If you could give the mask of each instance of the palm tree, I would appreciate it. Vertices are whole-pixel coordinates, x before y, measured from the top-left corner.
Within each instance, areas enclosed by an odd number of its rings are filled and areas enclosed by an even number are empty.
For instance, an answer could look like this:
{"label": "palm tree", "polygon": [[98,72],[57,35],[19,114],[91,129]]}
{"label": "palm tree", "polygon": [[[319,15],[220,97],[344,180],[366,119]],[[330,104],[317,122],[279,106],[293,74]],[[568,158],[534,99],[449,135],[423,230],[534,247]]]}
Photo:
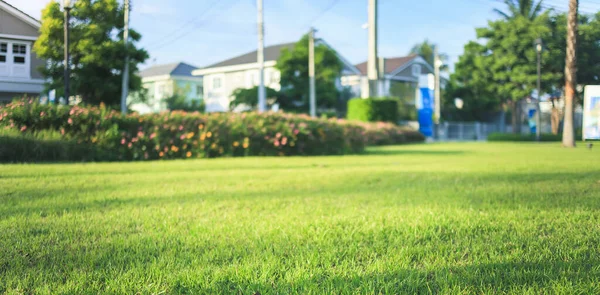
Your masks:
{"label": "palm tree", "polygon": [[498,14],[506,19],[511,19],[517,16],[523,16],[531,20],[535,19],[544,9],[542,5],[543,0],[537,1],[537,4],[535,0],[506,0],[502,1],[508,6],[508,11],[503,11],[499,9],[494,9],[494,12]]}
{"label": "palm tree", "polygon": [[565,91],[565,110],[563,128],[563,133],[562,144],[566,147],[575,147],[575,143],[573,117],[573,105],[575,97],[576,73],[577,69],[576,67],[577,57],[576,53],[578,4],[578,0],[569,0],[569,8],[567,28],[567,44],[566,57],[565,78],[566,82]]}
{"label": "palm tree", "polygon": [[[438,45],[431,43],[427,38],[421,43],[419,43],[413,46],[408,54],[416,54],[422,56],[427,62],[427,63],[433,67],[435,66],[434,62],[435,58],[435,47]],[[443,66],[440,69],[443,71],[448,69],[446,62],[447,62],[448,58],[447,54],[440,53],[439,56],[440,60],[443,62]]]}

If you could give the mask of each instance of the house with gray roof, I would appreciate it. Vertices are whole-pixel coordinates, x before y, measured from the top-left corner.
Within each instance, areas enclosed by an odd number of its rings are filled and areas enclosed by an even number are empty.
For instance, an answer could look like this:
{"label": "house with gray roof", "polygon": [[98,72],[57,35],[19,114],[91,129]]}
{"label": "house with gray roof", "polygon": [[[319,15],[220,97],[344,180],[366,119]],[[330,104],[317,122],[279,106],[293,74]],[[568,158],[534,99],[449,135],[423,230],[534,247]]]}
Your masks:
{"label": "house with gray roof", "polygon": [[[252,51],[193,71],[194,76],[204,76],[204,96],[207,112],[221,112],[228,111],[230,102],[233,99],[232,94],[236,89],[243,88],[252,88],[259,85],[259,66],[257,60],[257,51]],[[284,48],[293,49],[295,43],[286,43],[265,47],[264,52],[264,76],[265,86],[276,90],[280,90],[280,73],[275,66]],[[340,55],[338,53],[338,58],[345,64],[342,75],[359,75],[360,71],[353,65]],[[331,47],[322,40],[318,40],[316,44],[323,44]]]}
{"label": "house with gray roof", "polygon": [[0,102],[9,101],[16,97],[25,95],[34,96],[39,96],[44,87],[44,82],[42,74],[38,70],[39,67],[44,65],[44,61],[38,58],[32,49],[34,43],[39,37],[40,22],[17,8],[9,4],[4,1],[0,0]]}
{"label": "house with gray roof", "polygon": [[[419,78],[423,75],[433,74],[433,68],[429,65],[425,59],[418,55],[410,55],[408,56],[389,58],[380,58],[378,66],[380,79],[378,92],[383,96],[388,96],[397,97],[412,101],[416,101],[418,88]],[[361,73],[357,75],[349,75],[342,77],[341,82],[342,86],[350,87],[355,95],[365,98],[369,96],[368,90],[367,61],[356,65],[356,67]]]}
{"label": "house with gray roof", "polygon": [[[147,91],[147,101],[144,103],[132,103],[131,108],[140,113],[160,112],[168,109],[165,99],[172,96],[177,93],[184,96],[189,103],[193,101],[200,102],[203,98],[203,78],[200,76],[193,76],[192,73],[198,67],[182,62],[176,63],[155,65],[140,71],[138,74],[142,79],[143,86]],[[129,98],[133,100],[133,96]]]}

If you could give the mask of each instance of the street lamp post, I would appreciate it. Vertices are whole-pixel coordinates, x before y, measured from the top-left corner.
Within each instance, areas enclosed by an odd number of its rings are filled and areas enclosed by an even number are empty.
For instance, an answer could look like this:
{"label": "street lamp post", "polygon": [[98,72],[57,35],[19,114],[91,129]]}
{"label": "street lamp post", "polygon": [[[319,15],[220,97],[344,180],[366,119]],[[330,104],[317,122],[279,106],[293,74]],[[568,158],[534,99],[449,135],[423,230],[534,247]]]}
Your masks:
{"label": "street lamp post", "polygon": [[537,58],[537,91],[536,114],[536,140],[539,142],[541,138],[541,110],[540,106],[541,100],[541,55],[543,47],[542,46],[542,38],[537,38],[535,42],[536,46]]}
{"label": "street lamp post", "polygon": [[[72,8],[71,4],[71,0],[64,0],[63,4],[64,12],[64,92],[65,102],[69,103],[68,102],[70,93],[69,92],[69,81],[70,77],[69,58],[69,31],[70,11]],[[57,102],[58,104],[58,99]]]}

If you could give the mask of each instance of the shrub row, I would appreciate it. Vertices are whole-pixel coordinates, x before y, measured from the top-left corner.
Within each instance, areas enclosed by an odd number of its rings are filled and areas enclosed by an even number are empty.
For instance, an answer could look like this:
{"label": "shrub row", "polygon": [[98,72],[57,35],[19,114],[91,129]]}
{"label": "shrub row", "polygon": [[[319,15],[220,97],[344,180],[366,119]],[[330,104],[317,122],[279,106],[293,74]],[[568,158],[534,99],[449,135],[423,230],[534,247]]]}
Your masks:
{"label": "shrub row", "polygon": [[[69,161],[138,160],[213,157],[311,155],[337,155],[363,152],[367,145],[408,143],[422,140],[418,133],[388,124],[364,124],[332,119],[313,119],[307,116],[281,113],[243,113],[239,114],[225,113],[209,114],[178,112],[142,115],[136,114],[125,115],[101,106],[93,107],[43,105],[31,102],[19,101],[0,107],[0,125],[4,130],[0,147],[0,160],[7,162],[38,161]],[[51,152],[62,148],[67,152]]]}
{"label": "shrub row", "polygon": [[[487,140],[493,142],[521,142],[536,141],[536,134],[525,134],[503,133],[492,133],[488,135]],[[562,135],[558,134],[559,135],[549,134],[541,134],[540,141],[545,142],[556,142],[562,140]]]}
{"label": "shrub row", "polygon": [[366,122],[388,122],[397,123],[399,119],[398,99],[390,98],[369,98],[365,99],[355,98],[348,101],[347,119]]}

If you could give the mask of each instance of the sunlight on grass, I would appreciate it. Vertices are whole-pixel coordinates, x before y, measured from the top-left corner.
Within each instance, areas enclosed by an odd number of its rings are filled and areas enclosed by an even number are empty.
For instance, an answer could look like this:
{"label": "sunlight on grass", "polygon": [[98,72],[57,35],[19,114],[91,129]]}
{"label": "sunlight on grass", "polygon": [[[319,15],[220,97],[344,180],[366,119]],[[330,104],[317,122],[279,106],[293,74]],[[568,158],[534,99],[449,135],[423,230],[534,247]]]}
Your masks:
{"label": "sunlight on grass", "polygon": [[586,149],[568,150],[553,144],[494,144],[472,143],[419,145],[370,149],[366,155],[337,157],[255,158],[132,163],[14,165],[0,165],[0,293],[75,294],[117,293],[246,294],[340,294],[419,293],[480,294],[600,293],[597,279],[600,275],[600,153]]}

